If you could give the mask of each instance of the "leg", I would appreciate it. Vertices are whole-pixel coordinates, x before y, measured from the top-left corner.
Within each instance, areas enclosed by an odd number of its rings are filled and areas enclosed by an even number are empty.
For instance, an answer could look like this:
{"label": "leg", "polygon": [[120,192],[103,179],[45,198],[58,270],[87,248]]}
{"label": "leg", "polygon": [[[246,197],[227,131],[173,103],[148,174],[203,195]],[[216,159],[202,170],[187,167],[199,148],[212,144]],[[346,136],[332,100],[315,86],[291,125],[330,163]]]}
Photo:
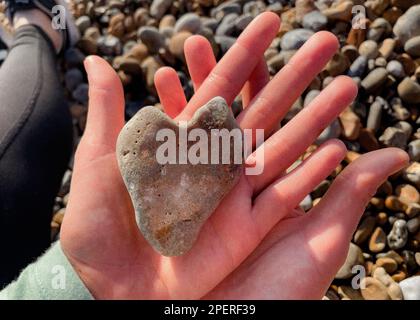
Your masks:
{"label": "leg", "polygon": [[24,25],[16,31],[14,43],[6,60],[0,70],[0,256],[0,287],[11,281],[25,265],[41,254],[50,245],[50,223],[54,198],[58,191],[62,175],[66,168],[72,149],[72,130],[71,117],[64,98],[58,75],[55,49],[49,37],[38,27],[31,25]]}

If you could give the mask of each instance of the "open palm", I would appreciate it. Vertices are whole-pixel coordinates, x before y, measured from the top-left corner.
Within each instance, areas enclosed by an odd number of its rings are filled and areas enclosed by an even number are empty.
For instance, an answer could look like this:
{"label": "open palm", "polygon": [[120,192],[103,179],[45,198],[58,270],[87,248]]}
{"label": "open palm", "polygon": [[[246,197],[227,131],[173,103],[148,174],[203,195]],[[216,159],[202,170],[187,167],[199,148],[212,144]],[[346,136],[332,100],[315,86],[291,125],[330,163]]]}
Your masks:
{"label": "open palm", "polygon": [[255,19],[238,39],[236,43],[217,65],[209,43],[203,37],[193,36],[185,43],[185,55],[196,93],[188,104],[176,73],[172,68],[162,68],[155,76],[156,88],[166,112],[177,120],[188,120],[199,107],[215,96],[223,96],[230,104],[241,90],[244,109],[236,119],[242,128],[264,129],[268,136],[264,146],[264,172],[255,176],[242,176],[238,183],[204,225],[196,243],[188,253],[179,257],[163,257],[151,248],[139,232],[130,199],[119,172],[115,152],[116,139],[124,123],[124,102],[122,86],[115,72],[105,61],[97,57],[87,57],[85,64],[89,76],[90,92],[89,114],[85,133],[77,151],[69,202],[61,233],[61,246],[77,272],[95,298],[182,299],[216,298],[223,299],[260,298],[321,298],[345,258],[351,236],[366,205],[378,186],[391,174],[402,168],[407,162],[407,155],[399,149],[385,149],[364,155],[347,167],[334,182],[320,203],[306,214],[297,208],[302,199],[340,163],[347,151],[339,140],[331,140],[322,145],[300,165],[288,174],[283,174],[317,137],[319,133],[349,105],[356,95],[357,89],[350,78],[338,77],[308,106],[281,129],[275,132],[279,122],[293,103],[337,50],[337,41],[332,34],[325,32],[316,33],[270,82],[263,54],[280,28],[278,17],[271,13],[264,13]]}

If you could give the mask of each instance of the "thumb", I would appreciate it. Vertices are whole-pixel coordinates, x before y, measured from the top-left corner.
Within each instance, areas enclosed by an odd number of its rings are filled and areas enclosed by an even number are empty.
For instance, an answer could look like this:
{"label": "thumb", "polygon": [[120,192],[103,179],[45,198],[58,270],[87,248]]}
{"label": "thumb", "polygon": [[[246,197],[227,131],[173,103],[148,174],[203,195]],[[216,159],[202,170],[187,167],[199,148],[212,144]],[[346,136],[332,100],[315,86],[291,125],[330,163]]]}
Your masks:
{"label": "thumb", "polygon": [[371,197],[375,194],[376,190],[387,178],[407,165],[409,160],[408,156],[403,150],[395,148],[384,148],[363,155],[346,167],[342,173],[336,178],[329,189],[320,202],[311,210],[309,222],[306,233],[310,246],[313,250],[313,256],[324,271],[331,271],[330,275],[334,275],[345,259],[350,240],[363,212]]}
{"label": "thumb", "polygon": [[115,147],[118,135],[124,124],[124,95],[122,85],[118,76],[112,67],[103,59],[97,56],[89,56],[84,60],[84,65],[88,76],[89,88],[89,105],[85,132],[81,142],[84,148],[95,150],[95,153],[104,154],[115,151]]}

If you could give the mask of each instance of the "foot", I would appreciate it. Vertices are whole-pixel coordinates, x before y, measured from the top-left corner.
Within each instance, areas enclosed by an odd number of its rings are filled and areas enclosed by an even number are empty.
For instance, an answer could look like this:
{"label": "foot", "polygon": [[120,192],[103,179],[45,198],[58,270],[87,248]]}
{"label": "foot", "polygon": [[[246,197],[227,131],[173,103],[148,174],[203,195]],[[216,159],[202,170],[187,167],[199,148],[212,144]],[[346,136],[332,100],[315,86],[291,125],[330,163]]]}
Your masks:
{"label": "foot", "polygon": [[23,26],[28,25],[35,25],[41,28],[45,32],[52,42],[54,46],[57,53],[62,49],[63,45],[63,33],[58,30],[53,28],[51,23],[51,19],[44,13],[39,9],[30,9],[28,10],[21,10],[16,12],[13,19],[13,25],[15,30]]}
{"label": "foot", "polygon": [[[61,52],[76,43],[79,38],[79,34],[67,5],[67,0],[6,0],[6,12],[11,22],[12,20],[15,30],[25,25],[31,24],[40,27],[50,38],[57,52]],[[61,17],[60,21],[65,19],[65,22],[61,28],[53,28],[52,20],[56,15],[60,15]]]}

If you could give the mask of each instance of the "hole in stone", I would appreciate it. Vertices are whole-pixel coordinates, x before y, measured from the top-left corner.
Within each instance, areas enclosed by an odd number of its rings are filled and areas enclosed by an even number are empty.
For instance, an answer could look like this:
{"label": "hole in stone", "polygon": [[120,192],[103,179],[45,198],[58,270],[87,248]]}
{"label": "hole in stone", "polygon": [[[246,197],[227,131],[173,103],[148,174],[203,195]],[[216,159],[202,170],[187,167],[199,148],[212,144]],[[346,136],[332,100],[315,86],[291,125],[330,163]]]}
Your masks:
{"label": "hole in stone", "polygon": [[161,165],[160,169],[160,173],[164,175],[166,174],[165,169],[166,166],[165,165]]}

